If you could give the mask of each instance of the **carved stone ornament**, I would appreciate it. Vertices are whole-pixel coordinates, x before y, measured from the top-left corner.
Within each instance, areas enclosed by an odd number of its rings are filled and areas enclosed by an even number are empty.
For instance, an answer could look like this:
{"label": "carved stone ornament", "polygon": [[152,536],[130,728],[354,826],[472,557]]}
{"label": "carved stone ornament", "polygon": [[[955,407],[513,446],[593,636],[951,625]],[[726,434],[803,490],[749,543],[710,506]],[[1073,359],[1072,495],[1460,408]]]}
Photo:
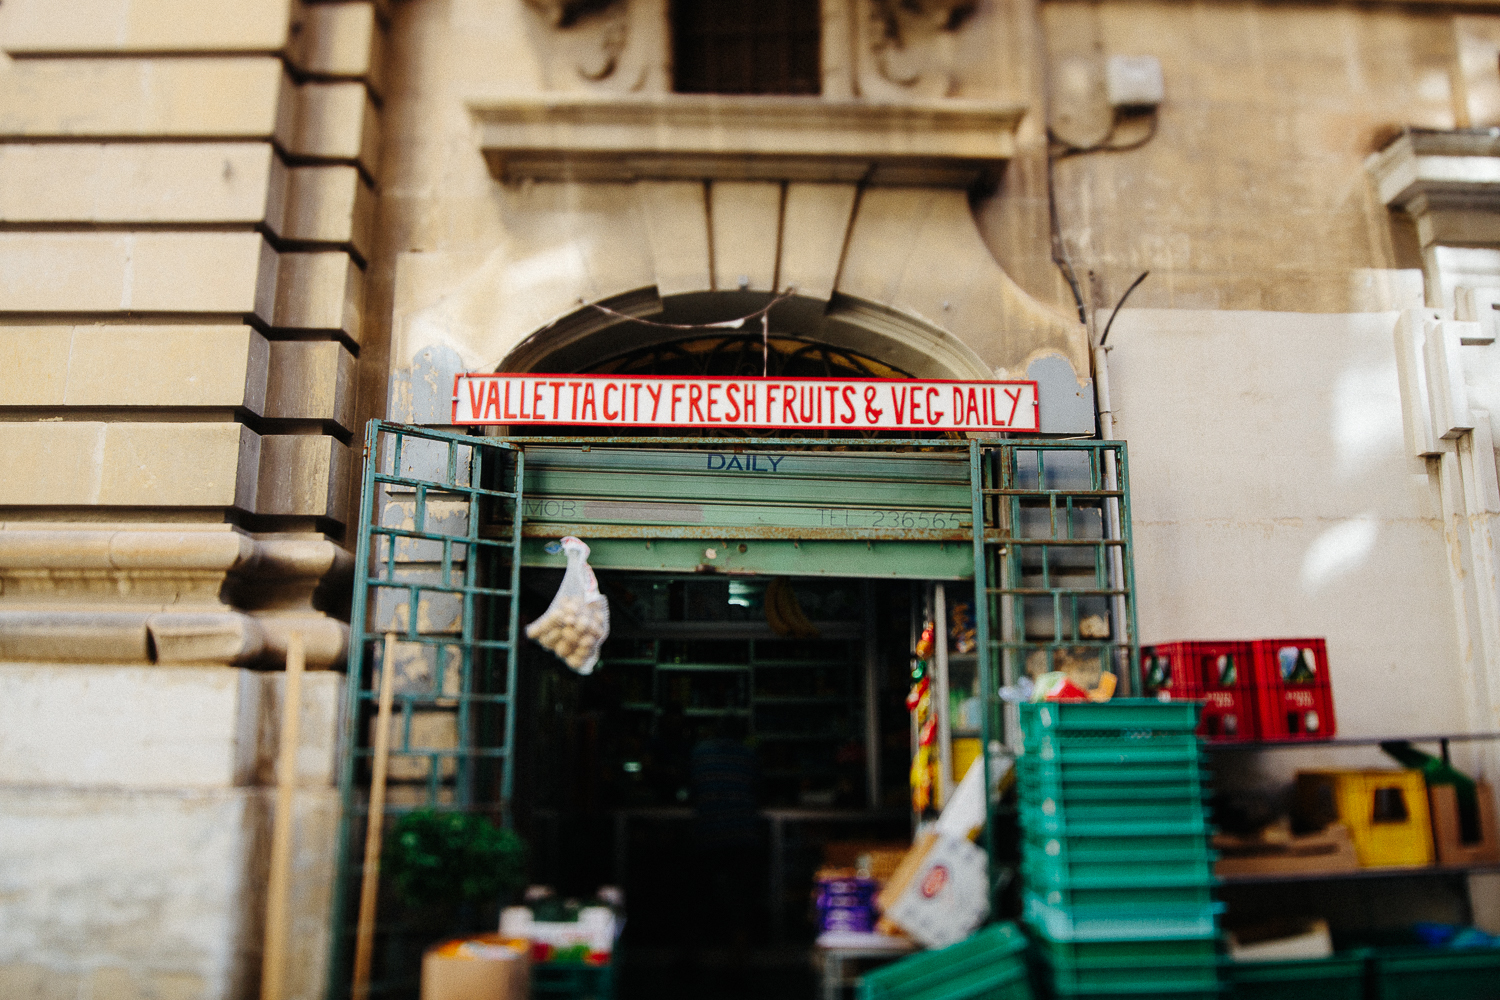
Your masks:
{"label": "carved stone ornament", "polygon": [[526,4],[542,15],[551,26],[564,28],[569,27],[584,15],[604,10],[616,4],[620,0],[525,0]]}
{"label": "carved stone ornament", "polygon": [[900,30],[900,22],[904,19],[918,19],[942,30],[956,30],[973,11],[977,4],[977,0],[873,0],[877,10],[895,30]]}
{"label": "carved stone ornament", "polygon": [[957,85],[951,39],[975,11],[977,0],[869,0],[869,46],[874,65],[881,78],[900,87],[927,92],[929,97],[950,95]]}
{"label": "carved stone ornament", "polygon": [[522,0],[535,15],[532,31],[547,76],[546,87],[551,90],[619,92],[645,89],[653,66],[665,66],[665,60],[654,54],[653,35],[649,28],[654,5],[618,0]]}

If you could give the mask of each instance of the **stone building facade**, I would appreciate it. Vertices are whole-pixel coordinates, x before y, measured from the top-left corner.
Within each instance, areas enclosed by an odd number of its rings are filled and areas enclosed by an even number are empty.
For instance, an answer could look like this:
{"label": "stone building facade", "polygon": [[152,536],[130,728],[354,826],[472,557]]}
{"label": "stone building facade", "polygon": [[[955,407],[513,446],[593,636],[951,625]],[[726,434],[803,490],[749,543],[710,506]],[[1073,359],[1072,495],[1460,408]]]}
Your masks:
{"label": "stone building facade", "polygon": [[261,897],[287,635],[297,630],[309,646],[298,764],[295,997],[323,995],[353,527],[365,419],[445,425],[456,371],[575,371],[648,342],[597,309],[688,324],[732,319],[791,289],[777,329],[920,376],[1037,378],[1047,434],[1117,436],[1131,444],[1141,628],[1147,640],[1218,635],[1328,635],[1341,723],[1346,733],[1500,730],[1500,562],[1494,414],[1500,414],[1500,17],[1482,5],[1030,0],[832,0],[768,5],[763,30],[814,70],[724,81],[693,56],[713,35],[665,0],[3,0],[0,25],[0,995],[67,998],[249,997],[258,981]]}

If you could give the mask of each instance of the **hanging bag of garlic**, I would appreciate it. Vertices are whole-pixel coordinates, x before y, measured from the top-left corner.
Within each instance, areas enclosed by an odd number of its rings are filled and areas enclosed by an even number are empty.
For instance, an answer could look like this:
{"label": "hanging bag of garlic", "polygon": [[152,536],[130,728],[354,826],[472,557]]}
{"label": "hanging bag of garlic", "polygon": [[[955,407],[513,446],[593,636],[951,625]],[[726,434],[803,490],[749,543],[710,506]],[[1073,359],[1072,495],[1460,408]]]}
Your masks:
{"label": "hanging bag of garlic", "polygon": [[526,635],[557,656],[576,672],[586,675],[592,672],[610,630],[608,601],[599,591],[596,577],[588,563],[589,547],[577,538],[569,536],[561,539],[561,547],[567,558],[567,567],[561,586],[545,613],[526,627]]}

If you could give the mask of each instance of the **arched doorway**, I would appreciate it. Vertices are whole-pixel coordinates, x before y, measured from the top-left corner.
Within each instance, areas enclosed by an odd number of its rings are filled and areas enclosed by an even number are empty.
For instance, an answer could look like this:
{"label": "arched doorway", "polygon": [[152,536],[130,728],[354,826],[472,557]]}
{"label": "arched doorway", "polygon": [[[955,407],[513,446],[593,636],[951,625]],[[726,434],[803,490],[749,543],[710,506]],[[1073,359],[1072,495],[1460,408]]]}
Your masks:
{"label": "arched doorway", "polygon": [[[909,837],[905,697],[910,633],[931,590],[918,578],[879,578],[854,566],[812,569],[795,561],[818,543],[746,542],[658,538],[648,544],[654,568],[621,549],[644,544],[632,538],[589,538],[616,626],[598,673],[578,679],[537,650],[523,649],[518,699],[531,708],[518,717],[515,816],[537,850],[537,876],[565,895],[581,897],[603,882],[622,883],[631,915],[623,962],[625,992],[629,997],[705,995],[728,982],[750,983],[753,994],[813,995],[807,952],[817,931],[804,905],[816,870],[838,852],[877,842],[896,854]],[[647,292],[582,308],[520,345],[501,369],[592,374],[880,378],[975,377],[984,365],[942,331],[865,303],[725,291],[659,299]],[[755,795],[733,866],[710,843],[698,806],[706,769],[722,775],[747,768]],[[558,584],[558,571],[532,562],[522,575],[523,617],[540,608]],[[689,543],[737,564],[722,571],[688,568],[669,553]],[[528,449],[528,461],[561,475],[578,473],[545,445]],[[645,463],[634,476],[683,477],[688,471]],[[814,624],[800,629],[782,618],[790,605]],[[752,560],[784,545],[786,559],[762,565]],[[752,490],[725,482],[737,500],[750,503]],[[973,561],[960,543],[944,554]],[[861,556],[879,553],[859,542]],[[726,453],[723,468],[739,467]]]}
{"label": "arched doorway", "polygon": [[[943,439],[672,441],[502,435],[487,437],[394,428],[384,434],[431,439],[433,455],[372,447],[370,455],[405,455],[366,469],[372,485],[412,494],[387,506],[379,527],[363,515],[361,530],[373,537],[357,573],[384,550],[404,576],[390,584],[377,572],[370,586],[419,595],[384,617],[435,647],[509,654],[503,698],[516,729],[499,744],[405,747],[399,753],[514,760],[516,782],[486,804],[514,821],[538,851],[532,877],[584,901],[603,884],[624,882],[631,921],[622,981],[625,996],[705,995],[707,983],[755,981],[758,995],[811,996],[807,956],[817,930],[805,904],[818,866],[847,860],[851,842],[882,844],[898,855],[909,839],[911,751],[906,707],[913,641],[928,618],[962,638],[952,612],[961,605],[1010,630],[948,658],[949,717],[966,720],[941,737],[931,788],[946,788],[983,747],[996,703],[983,663],[1042,661],[1082,650],[1132,666],[1135,628],[1079,624],[1106,595],[1126,593],[1128,571],[1112,568],[1113,520],[1103,517],[1107,444]],[[650,290],[576,310],[519,344],[497,367],[532,372],[743,369],[839,366],[879,376],[975,376],[983,366],[941,330],[865,302],[789,299],[773,308],[762,341],[748,318],[773,301],[770,295],[729,292],[660,299]],[[755,859],[729,896],[755,916],[744,926],[713,926],[717,898],[704,899],[714,860],[696,853],[691,764],[698,743],[756,739]],[[580,678],[517,637],[516,628],[540,614],[559,584],[555,538],[566,533],[588,540],[617,625],[601,669]],[[1001,560],[1016,529],[1074,532],[1075,519],[1047,516],[1058,502],[1096,511],[1054,569],[1078,569],[1071,553],[1088,544],[1093,573],[1056,580],[1037,598],[1032,559]],[[486,624],[477,610],[440,635],[423,635],[422,589],[430,610],[446,600],[476,550],[498,563],[472,580],[474,597],[504,595],[507,613]],[[1002,475],[1038,495],[1013,498],[1002,517],[996,496]],[[787,628],[787,591],[814,629]],[[999,594],[1026,613],[1002,612],[974,594]],[[448,773],[431,766],[423,773],[443,795]],[[989,529],[980,543],[971,525],[982,516]],[[457,494],[465,511],[436,509]],[[455,724],[448,738],[469,739],[469,730]],[[960,739],[975,754],[960,760]],[[448,394],[453,380],[431,379]],[[1083,478],[1053,481],[1071,469]]]}
{"label": "arched doorway", "polygon": [[[627,365],[676,364],[690,370],[687,355],[700,356],[708,368],[749,365],[744,374],[760,374],[762,329],[758,313],[768,307],[770,351],[766,374],[824,375],[823,365],[849,377],[992,378],[993,374],[973,350],[940,327],[868,301],[837,295],[827,301],[796,295],[730,291],[706,292],[660,297],[652,287],[622,294],[576,310],[523,340],[498,366],[501,371],[624,372]],[[717,370],[698,372],[683,370],[682,374],[718,374]],[[726,325],[745,319],[738,329]],[[775,364],[791,367],[775,371]]]}

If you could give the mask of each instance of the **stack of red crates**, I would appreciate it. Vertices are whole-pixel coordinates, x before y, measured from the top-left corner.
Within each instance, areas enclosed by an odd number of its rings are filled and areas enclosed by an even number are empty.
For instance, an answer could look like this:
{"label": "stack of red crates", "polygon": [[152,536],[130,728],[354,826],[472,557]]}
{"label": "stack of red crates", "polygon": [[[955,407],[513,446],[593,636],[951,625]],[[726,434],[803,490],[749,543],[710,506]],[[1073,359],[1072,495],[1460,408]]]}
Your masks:
{"label": "stack of red crates", "polygon": [[1163,700],[1196,700],[1205,703],[1198,735],[1214,741],[1279,740],[1325,740],[1337,734],[1325,639],[1306,638],[1241,641],[1183,641],[1142,648],[1142,676],[1145,695]]}
{"label": "stack of red crates", "polygon": [[1256,697],[1259,734],[1260,739],[1323,740],[1336,736],[1336,724],[1325,640],[1320,638],[1258,639],[1251,644],[1255,661]]}
{"label": "stack of red crates", "polygon": [[1142,648],[1142,675],[1146,694],[1164,700],[1196,700],[1204,703],[1198,734],[1206,739],[1221,741],[1253,740],[1259,737],[1256,697],[1257,684],[1251,643],[1236,641],[1185,641]]}

